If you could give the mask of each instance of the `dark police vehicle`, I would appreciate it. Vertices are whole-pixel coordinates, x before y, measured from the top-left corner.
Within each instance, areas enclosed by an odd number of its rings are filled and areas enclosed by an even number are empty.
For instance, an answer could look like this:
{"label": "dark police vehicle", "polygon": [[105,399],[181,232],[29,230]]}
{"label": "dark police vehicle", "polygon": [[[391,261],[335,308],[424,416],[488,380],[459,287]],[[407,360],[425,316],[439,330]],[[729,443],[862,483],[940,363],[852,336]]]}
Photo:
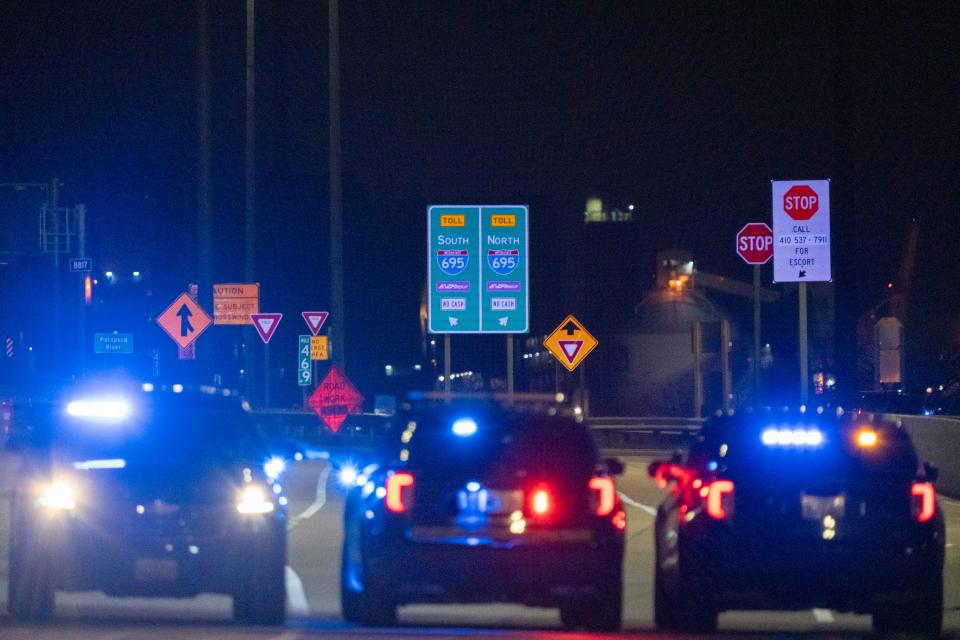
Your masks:
{"label": "dark police vehicle", "polygon": [[341,578],[342,611],[346,620],[366,624],[394,624],[398,604],[429,602],[515,602],[534,606],[559,607],[564,626],[601,630],[619,629],[622,617],[622,568],[626,520],[612,476],[623,469],[615,459],[602,464],[587,428],[572,419],[456,401],[398,415],[381,463],[364,468],[347,498]]}
{"label": "dark police vehicle", "polygon": [[269,461],[248,414],[247,404],[230,392],[212,388],[190,391],[179,385],[160,388],[147,383],[133,392],[71,394],[61,402],[36,405],[20,414],[10,445],[22,460],[13,494],[8,605],[14,619],[43,619],[54,614],[54,590],[100,590],[109,595],[190,597],[204,591],[232,594],[235,619],[264,624],[282,623],[285,616],[286,501]]}
{"label": "dark police vehicle", "polygon": [[685,456],[651,464],[650,473],[669,491],[656,516],[655,619],[659,628],[709,632],[716,628],[718,612],[735,609],[799,609],[822,608],[871,614],[876,632],[909,632],[938,637],[942,625],[944,524],[933,486],[937,469],[919,462],[907,432],[896,424],[872,418],[869,414],[828,415],[757,412],[710,419]]}

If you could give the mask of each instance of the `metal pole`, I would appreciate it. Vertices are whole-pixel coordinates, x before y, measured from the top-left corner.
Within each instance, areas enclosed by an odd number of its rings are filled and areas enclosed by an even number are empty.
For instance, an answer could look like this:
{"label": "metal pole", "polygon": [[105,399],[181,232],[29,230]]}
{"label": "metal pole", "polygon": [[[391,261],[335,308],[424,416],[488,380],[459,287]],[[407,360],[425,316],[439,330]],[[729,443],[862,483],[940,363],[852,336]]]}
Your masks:
{"label": "metal pole", "polygon": [[799,303],[799,345],[800,355],[800,389],[801,403],[805,405],[808,401],[809,391],[808,332],[807,299],[807,284],[804,282],[800,282],[798,287]]}
{"label": "metal pole", "polygon": [[506,373],[507,385],[508,401],[511,405],[513,402],[514,388],[514,349],[513,336],[508,334],[506,337],[506,347],[507,369]]}
{"label": "metal pole", "polygon": [[450,334],[444,334],[444,390],[446,394],[450,394],[451,390],[451,338]]}
{"label": "metal pole", "polygon": [[330,242],[331,312],[330,317],[332,346],[332,360],[345,370],[345,325],[343,279],[342,214],[341,138],[340,117],[339,23],[339,9],[338,0],[328,0],[329,34],[329,154]]}
{"label": "metal pole", "polygon": [[[85,281],[88,273],[80,271],[78,275],[79,289],[80,293],[78,304],[78,346],[79,350],[78,365],[81,373],[85,371],[86,351],[89,346],[86,342],[86,316]],[[85,219],[86,207],[80,203],[76,208],[78,241],[77,252],[78,257],[86,258],[86,236]]]}
{"label": "metal pole", "polygon": [[270,370],[269,343],[264,343],[264,407],[269,408],[271,400],[270,395],[270,387],[271,379]]}
{"label": "metal pole", "polygon": [[198,158],[197,215],[199,290],[203,292],[202,305],[208,304],[212,283],[212,235],[210,201],[211,141],[210,128],[210,63],[208,25],[208,0],[197,0],[198,60],[197,112]]}
{"label": "metal pole", "polygon": [[58,178],[52,178],[48,192],[48,200],[49,214],[48,219],[52,219],[54,223],[52,231],[54,240],[52,244],[54,269],[53,278],[53,302],[52,306],[53,318],[53,351],[45,355],[42,366],[49,366],[59,361],[61,340],[60,285],[60,261],[59,256],[61,231],[69,232],[69,228],[61,229],[61,220],[59,214],[59,188],[60,184]]}
{"label": "metal pole", "polygon": [[761,265],[753,265],[753,302],[754,306],[753,311],[753,404],[758,407],[761,403],[760,396],[760,370],[761,336],[761,302],[760,298],[761,276]]}
{"label": "metal pole", "polygon": [[724,410],[728,412],[732,409],[732,378],[730,366],[730,356],[731,328],[729,320],[721,320],[721,362],[722,372],[723,404]]}
{"label": "metal pole", "polygon": [[586,381],[585,364],[581,363],[579,367],[579,400],[583,418],[589,417],[589,399]]}
{"label": "metal pole", "polygon": [[703,381],[701,367],[702,345],[702,326],[700,322],[694,322],[692,326],[693,356],[694,392],[694,417],[701,417],[704,401],[703,394],[704,396]]}
{"label": "metal pole", "polygon": [[[255,242],[256,228],[255,223],[256,179],[255,154],[256,145],[255,116],[255,0],[247,0],[246,7],[246,84],[245,159],[245,282],[254,282],[256,270]],[[243,339],[246,344],[245,353],[246,379],[245,392],[251,397],[256,383],[254,350],[252,344],[254,340],[253,332],[249,326],[243,330]]]}

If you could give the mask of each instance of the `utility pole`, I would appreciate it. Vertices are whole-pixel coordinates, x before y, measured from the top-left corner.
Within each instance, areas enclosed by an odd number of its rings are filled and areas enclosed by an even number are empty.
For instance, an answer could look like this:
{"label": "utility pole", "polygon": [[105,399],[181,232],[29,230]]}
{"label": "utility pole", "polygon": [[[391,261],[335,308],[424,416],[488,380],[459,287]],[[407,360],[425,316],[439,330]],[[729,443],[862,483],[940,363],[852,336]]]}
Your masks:
{"label": "utility pole", "polygon": [[330,318],[331,356],[332,361],[345,371],[345,348],[344,329],[346,325],[344,314],[342,224],[342,190],[341,157],[339,39],[339,0],[328,0],[329,40],[329,166],[331,293],[331,314]]}
{"label": "utility pole", "polygon": [[[247,0],[246,7],[246,91],[245,154],[245,264],[244,274],[246,282],[254,282],[256,271],[255,241],[256,231],[255,221],[256,177],[255,152],[256,148],[255,113],[255,0]],[[248,326],[243,329],[245,372],[245,392],[250,397],[256,383],[255,367],[256,361],[253,352],[254,337],[252,328]]]}
{"label": "utility pole", "polygon": [[199,290],[202,292],[201,305],[210,309],[208,298],[212,285],[212,235],[210,201],[210,180],[211,158],[209,109],[210,105],[210,63],[208,25],[208,0],[197,0],[197,19],[198,41],[197,60],[198,68],[197,105],[198,164],[197,213]]}
{"label": "utility pole", "polygon": [[[51,353],[46,355],[46,366],[52,366],[53,362],[58,362],[58,355],[61,351],[61,325],[60,294],[61,290],[60,281],[60,261],[59,252],[61,248],[59,205],[59,179],[55,177],[51,180],[48,192],[48,209],[55,222],[54,230],[56,241],[53,246],[53,259],[54,269],[52,282],[53,288],[52,294],[53,332],[53,349]],[[57,372],[63,374],[62,370]],[[68,232],[67,228],[62,229]]]}

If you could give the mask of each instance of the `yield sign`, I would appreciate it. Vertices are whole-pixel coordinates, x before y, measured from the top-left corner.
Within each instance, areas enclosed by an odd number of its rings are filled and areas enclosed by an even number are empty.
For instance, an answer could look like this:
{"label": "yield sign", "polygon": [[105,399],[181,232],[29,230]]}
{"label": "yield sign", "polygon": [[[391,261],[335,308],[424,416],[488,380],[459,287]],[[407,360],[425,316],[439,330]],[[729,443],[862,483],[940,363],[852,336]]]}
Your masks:
{"label": "yield sign", "polygon": [[162,329],[182,348],[188,347],[212,322],[210,316],[186,293],[182,293],[156,320]]}
{"label": "yield sign", "polygon": [[326,376],[308,400],[308,405],[328,426],[335,434],[339,429],[347,415],[361,413],[364,398],[357,390],[346,376],[336,366],[332,366]]}
{"label": "yield sign", "polygon": [[250,315],[253,325],[264,343],[268,344],[275,332],[282,318],[282,313],[257,313]]}
{"label": "yield sign", "polygon": [[574,316],[570,315],[545,339],[543,344],[560,362],[569,372],[577,368],[591,351],[598,345],[597,341]]}
{"label": "yield sign", "polygon": [[302,311],[302,316],[313,336],[317,336],[323,325],[328,317],[329,313],[326,311]]}

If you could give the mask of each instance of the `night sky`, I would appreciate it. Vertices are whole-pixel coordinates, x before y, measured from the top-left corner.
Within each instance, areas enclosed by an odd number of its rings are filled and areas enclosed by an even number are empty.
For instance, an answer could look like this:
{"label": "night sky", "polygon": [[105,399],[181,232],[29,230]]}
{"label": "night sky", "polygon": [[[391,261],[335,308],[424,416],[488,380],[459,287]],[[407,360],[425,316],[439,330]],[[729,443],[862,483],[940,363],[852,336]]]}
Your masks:
{"label": "night sky", "polygon": [[[690,249],[703,270],[749,281],[750,271],[733,253],[733,235],[747,220],[770,220],[770,179],[830,178],[841,373],[852,370],[851,342],[859,315],[883,301],[890,281],[909,293],[908,339],[916,383],[956,374],[960,337],[960,269],[957,258],[960,187],[960,39],[960,5],[945,3],[747,3],[343,2],[341,7],[347,355],[351,375],[367,381],[389,361],[412,362],[420,356],[418,309],[424,278],[426,205],[433,203],[527,203],[531,208],[532,331],[548,332],[572,307],[568,283],[576,261],[585,197],[596,192],[611,206],[635,205],[642,233],[657,233],[652,245]],[[0,5],[0,182],[63,180],[65,203],[87,203],[93,255],[101,269],[146,271],[158,311],[197,275],[197,23],[195,2],[37,2]],[[298,311],[329,306],[327,122],[327,15],[325,2],[261,2],[257,15],[258,265],[263,308],[290,314],[278,337],[292,342],[302,330]],[[210,2],[212,174],[216,282],[243,281],[244,1]],[[919,226],[919,254],[913,279],[898,281],[907,234],[914,219]],[[623,265],[625,274],[649,286],[654,264]]]}

